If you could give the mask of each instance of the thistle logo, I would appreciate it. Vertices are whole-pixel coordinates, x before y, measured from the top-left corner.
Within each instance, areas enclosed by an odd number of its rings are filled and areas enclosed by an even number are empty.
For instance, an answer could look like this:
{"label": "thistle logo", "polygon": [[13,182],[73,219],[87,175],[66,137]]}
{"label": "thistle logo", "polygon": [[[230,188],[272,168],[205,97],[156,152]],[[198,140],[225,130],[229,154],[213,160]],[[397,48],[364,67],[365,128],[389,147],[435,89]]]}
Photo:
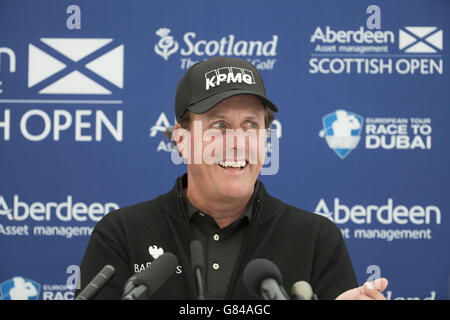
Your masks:
{"label": "thistle logo", "polygon": [[[104,38],[99,39],[77,38],[41,38],[41,44],[29,44],[28,69],[28,88],[36,87],[39,94],[95,94],[110,95],[116,87],[123,89],[124,44],[111,48],[112,39]],[[99,79],[102,83],[104,78],[107,82],[100,84]]]}
{"label": "thistle logo", "polygon": [[322,118],[323,128],[319,133],[319,137],[324,137],[329,147],[334,150],[337,155],[343,160],[352,150],[356,148],[360,140],[360,135],[363,124],[363,118],[355,113],[345,111],[341,109],[327,115]]}
{"label": "thistle logo", "polygon": [[177,41],[174,40],[173,36],[170,36],[169,34],[171,30],[167,28],[161,28],[156,31],[156,35],[160,36],[161,38],[158,42],[154,47],[155,53],[156,53],[162,57],[167,61],[170,55],[171,55],[177,51],[179,46]]}
{"label": "thistle logo", "polygon": [[13,278],[4,282],[0,284],[0,300],[37,300],[39,296],[40,289],[40,285],[36,282],[22,277],[13,277]]}
{"label": "thistle logo", "polygon": [[408,26],[403,29],[399,30],[399,49],[407,53],[435,53],[439,50],[443,50],[443,31],[435,27],[424,27]]}

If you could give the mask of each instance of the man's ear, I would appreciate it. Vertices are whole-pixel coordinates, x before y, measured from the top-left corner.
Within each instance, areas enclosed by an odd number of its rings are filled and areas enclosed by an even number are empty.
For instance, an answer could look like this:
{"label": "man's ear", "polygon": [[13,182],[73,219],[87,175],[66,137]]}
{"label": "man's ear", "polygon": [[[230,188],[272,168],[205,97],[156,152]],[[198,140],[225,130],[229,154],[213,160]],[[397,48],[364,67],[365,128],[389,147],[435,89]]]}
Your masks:
{"label": "man's ear", "polygon": [[172,138],[175,143],[179,143],[178,142],[176,139],[176,131],[181,128],[181,125],[178,123],[176,123],[173,128],[172,131]]}
{"label": "man's ear", "polygon": [[[173,128],[172,134],[172,138],[178,150],[180,155],[186,160],[187,160],[187,154],[186,150],[191,147],[190,146],[190,141],[189,136],[185,136],[190,134],[189,131],[181,127],[180,123],[176,123]],[[189,145],[186,144],[189,143]]]}

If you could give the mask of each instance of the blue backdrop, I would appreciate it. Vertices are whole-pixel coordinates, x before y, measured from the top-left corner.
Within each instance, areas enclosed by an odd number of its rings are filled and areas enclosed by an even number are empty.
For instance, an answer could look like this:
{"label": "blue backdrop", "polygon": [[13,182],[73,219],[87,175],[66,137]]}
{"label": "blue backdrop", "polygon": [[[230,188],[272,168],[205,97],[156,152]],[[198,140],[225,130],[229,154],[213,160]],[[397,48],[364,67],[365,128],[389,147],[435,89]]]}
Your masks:
{"label": "blue backdrop", "polygon": [[111,210],[151,199],[169,190],[186,167],[172,163],[164,129],[174,124],[173,102],[177,83],[187,68],[195,62],[216,55],[235,56],[250,60],[261,71],[269,98],[277,104],[280,111],[273,126],[279,138],[279,171],[275,174],[261,177],[270,192],[285,202],[330,218],[342,230],[360,283],[381,276],[391,280],[385,295],[390,299],[449,299],[450,272],[449,167],[448,129],[450,94],[448,36],[450,29],[450,1],[234,1],[12,1],[0,0],[0,299],[72,299],[77,272],[92,229],[102,216]]}

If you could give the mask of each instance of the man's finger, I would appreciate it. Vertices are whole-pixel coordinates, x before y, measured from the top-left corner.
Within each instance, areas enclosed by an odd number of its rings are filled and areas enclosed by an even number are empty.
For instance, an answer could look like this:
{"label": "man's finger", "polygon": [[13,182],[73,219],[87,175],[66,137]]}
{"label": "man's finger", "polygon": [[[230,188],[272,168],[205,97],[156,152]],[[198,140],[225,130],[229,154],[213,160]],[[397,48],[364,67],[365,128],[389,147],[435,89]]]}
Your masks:
{"label": "man's finger", "polygon": [[385,278],[380,278],[371,282],[371,283],[378,291],[382,292],[387,288],[388,284],[388,280]]}
{"label": "man's finger", "polygon": [[378,290],[371,282],[366,282],[363,287],[362,294],[363,295],[367,296],[372,299],[377,300],[386,300],[386,299],[382,293],[380,291],[382,290]]}

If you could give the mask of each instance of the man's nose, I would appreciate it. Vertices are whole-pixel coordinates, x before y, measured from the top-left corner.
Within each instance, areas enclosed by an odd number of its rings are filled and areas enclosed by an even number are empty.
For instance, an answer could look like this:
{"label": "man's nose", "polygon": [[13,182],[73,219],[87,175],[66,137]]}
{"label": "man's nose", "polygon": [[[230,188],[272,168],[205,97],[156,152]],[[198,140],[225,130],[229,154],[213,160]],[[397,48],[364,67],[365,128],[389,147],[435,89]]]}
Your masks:
{"label": "man's nose", "polygon": [[227,148],[238,149],[245,149],[246,145],[246,142],[245,133],[242,129],[238,129],[236,130],[231,130],[227,132],[225,142],[226,142],[226,146]]}

